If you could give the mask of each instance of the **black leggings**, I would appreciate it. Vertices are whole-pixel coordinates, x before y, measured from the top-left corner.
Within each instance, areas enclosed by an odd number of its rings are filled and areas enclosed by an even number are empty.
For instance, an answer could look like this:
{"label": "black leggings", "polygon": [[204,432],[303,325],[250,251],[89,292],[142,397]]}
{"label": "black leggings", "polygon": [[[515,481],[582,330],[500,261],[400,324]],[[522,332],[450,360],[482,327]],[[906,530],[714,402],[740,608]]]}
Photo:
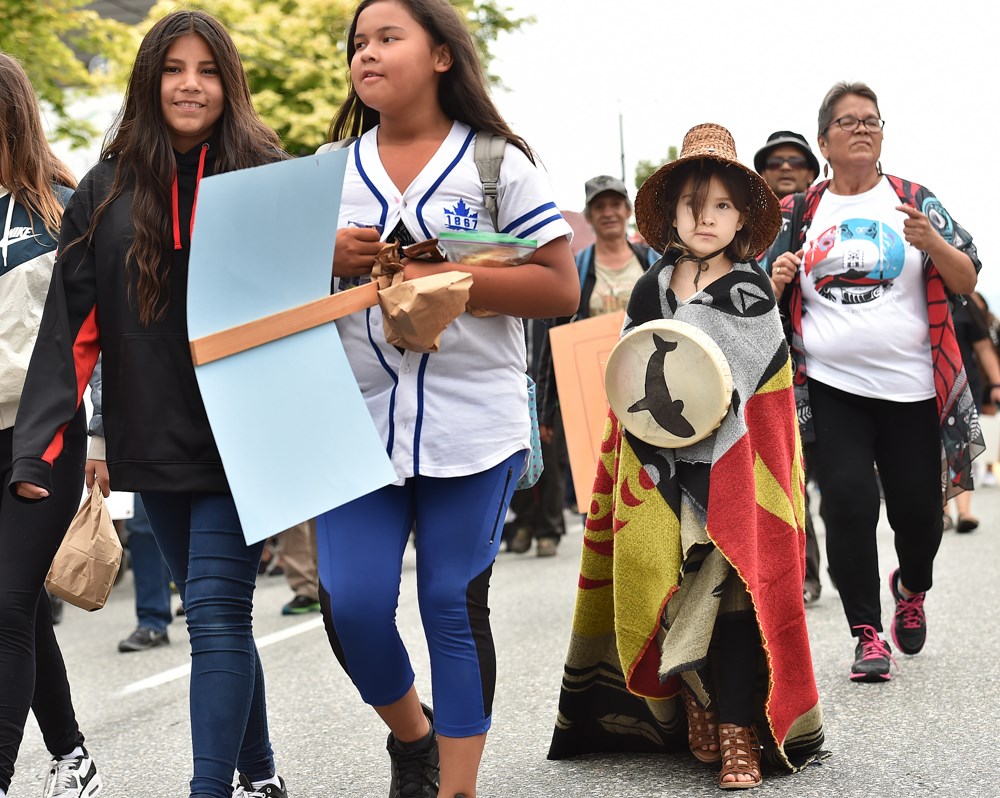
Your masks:
{"label": "black leggings", "polygon": [[62,656],[52,626],[49,602],[43,586],[51,561],[80,502],[86,449],[85,413],[82,408],[65,430],[64,449],[54,466],[52,495],[42,502],[25,502],[14,498],[9,491],[13,429],[0,430],[0,467],[3,477],[0,493],[0,789],[8,791],[29,708],[34,712],[48,750],[55,756],[65,755],[84,742],[75,717]]}
{"label": "black leggings", "polygon": [[758,676],[758,668],[762,649],[758,626],[753,611],[748,611],[723,615],[717,620],[709,655],[711,681],[716,697],[720,721],[746,727],[753,725],[757,700],[755,692]]}
{"label": "black leggings", "polygon": [[869,625],[882,632],[879,569],[876,536],[880,502],[875,466],[883,489],[888,520],[893,530],[901,580],[910,591],[923,592],[933,585],[933,562],[942,538],[941,444],[935,398],[916,402],[898,402],[856,396],[810,379],[808,386],[817,439],[805,451],[821,495],[820,513],[826,528],[827,554],[831,576],[840,594],[848,624],[857,636],[856,626]]}

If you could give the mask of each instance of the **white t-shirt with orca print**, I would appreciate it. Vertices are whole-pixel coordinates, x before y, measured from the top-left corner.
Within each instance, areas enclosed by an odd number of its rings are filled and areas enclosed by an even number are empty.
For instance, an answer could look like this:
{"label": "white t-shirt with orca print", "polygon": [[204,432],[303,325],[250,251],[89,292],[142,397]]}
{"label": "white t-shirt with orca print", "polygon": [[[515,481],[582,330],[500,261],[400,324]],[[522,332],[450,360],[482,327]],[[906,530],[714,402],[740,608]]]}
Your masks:
{"label": "white t-shirt with orca print", "polygon": [[823,194],[808,232],[801,269],[803,305],[802,332],[809,376],[827,385],[860,396],[903,402],[922,401],[935,395],[930,349],[927,302],[921,252],[906,242],[903,233],[904,214],[894,209],[901,202],[886,178],[873,188],[858,195]]}
{"label": "white t-shirt with orca print", "polygon": [[[385,342],[381,309],[377,306],[337,321],[338,330],[361,391],[401,481],[413,476],[454,477],[478,473],[530,446],[523,327],[520,319],[503,315],[481,318],[464,313],[443,332],[438,352],[427,354],[401,351]],[[384,241],[401,223],[416,241],[427,240],[446,230],[474,230],[494,232],[474,158],[474,130],[456,121],[441,147],[407,189],[400,194],[382,166],[377,147],[377,126],[350,146],[338,227],[379,226]],[[555,205],[548,176],[508,142],[500,171],[498,201],[500,232],[536,241],[538,248],[560,236],[572,237],[572,230]],[[339,278],[335,290],[351,287]]]}

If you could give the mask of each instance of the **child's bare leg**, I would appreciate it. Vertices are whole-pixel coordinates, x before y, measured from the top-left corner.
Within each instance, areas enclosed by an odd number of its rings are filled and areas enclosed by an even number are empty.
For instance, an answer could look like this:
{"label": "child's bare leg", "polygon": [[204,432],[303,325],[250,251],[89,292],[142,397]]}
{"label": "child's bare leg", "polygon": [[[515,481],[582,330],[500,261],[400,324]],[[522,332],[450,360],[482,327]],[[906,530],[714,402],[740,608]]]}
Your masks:
{"label": "child's bare leg", "polygon": [[441,777],[439,795],[443,798],[452,798],[457,795],[461,795],[465,798],[475,798],[478,773],[487,735],[483,733],[472,737],[457,738],[438,735],[440,757]]}
{"label": "child's bare leg", "polygon": [[410,690],[400,699],[392,704],[374,707],[376,711],[389,728],[396,740],[406,743],[418,741],[426,736],[430,730],[430,725],[417,695],[415,686],[411,686]]}

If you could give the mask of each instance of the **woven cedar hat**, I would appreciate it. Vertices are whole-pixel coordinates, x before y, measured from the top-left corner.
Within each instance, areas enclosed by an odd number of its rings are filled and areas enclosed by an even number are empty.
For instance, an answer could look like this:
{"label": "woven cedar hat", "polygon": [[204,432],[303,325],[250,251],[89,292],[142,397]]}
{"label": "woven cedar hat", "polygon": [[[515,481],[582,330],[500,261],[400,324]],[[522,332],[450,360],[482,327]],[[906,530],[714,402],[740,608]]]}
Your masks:
{"label": "woven cedar hat", "polygon": [[763,252],[771,245],[780,230],[781,218],[778,199],[761,176],[738,161],[734,141],[729,131],[720,125],[708,123],[692,127],[684,137],[680,158],[661,167],[642,184],[636,196],[635,215],[637,228],[648,244],[658,251],[664,251],[669,222],[664,212],[665,191],[672,172],[679,166],[695,159],[709,159],[734,166],[747,175],[751,196],[748,223],[751,227],[751,256]]}

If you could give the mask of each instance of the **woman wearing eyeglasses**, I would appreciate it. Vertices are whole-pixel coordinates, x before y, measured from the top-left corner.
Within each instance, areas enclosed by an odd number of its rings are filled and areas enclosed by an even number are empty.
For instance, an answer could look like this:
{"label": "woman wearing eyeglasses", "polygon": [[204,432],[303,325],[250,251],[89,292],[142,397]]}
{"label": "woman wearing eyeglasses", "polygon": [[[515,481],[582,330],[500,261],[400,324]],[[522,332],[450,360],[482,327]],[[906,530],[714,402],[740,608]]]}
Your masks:
{"label": "woman wearing eyeglasses", "polygon": [[941,487],[941,446],[947,458],[949,493],[971,488],[971,461],[983,448],[949,309],[949,296],[973,291],[981,265],[969,234],[953,220],[932,192],[917,183],[882,173],[883,125],[875,93],[864,83],[837,83],[827,94],[819,110],[818,141],[826,180],[781,202],[786,224],[762,261],[790,322],[797,406],[807,460],[822,495],[821,514],[826,528],[829,569],[839,591],[849,626],[857,641],[850,679],[861,682],[884,682],[891,678],[892,651],[882,632],[876,529],[880,511],[877,467],[899,564],[887,578],[896,605],[890,631],[896,648],[908,655],[919,653],[928,632],[923,599],[932,585],[933,564],[942,536]]}

